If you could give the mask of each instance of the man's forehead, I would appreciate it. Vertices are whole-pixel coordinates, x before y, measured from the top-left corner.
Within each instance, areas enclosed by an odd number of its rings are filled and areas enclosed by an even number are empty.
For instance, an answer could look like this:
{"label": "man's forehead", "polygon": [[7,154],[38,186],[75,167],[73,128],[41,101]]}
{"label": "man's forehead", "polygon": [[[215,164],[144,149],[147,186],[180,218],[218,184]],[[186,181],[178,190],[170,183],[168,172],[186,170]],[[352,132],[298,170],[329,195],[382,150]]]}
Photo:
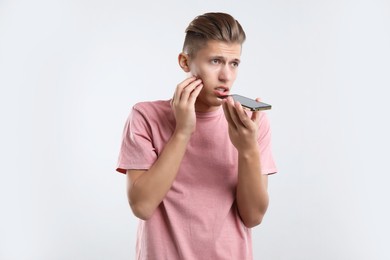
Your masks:
{"label": "man's forehead", "polygon": [[208,41],[206,45],[201,49],[199,50],[198,54],[203,55],[201,56],[216,57],[228,59],[239,59],[241,55],[241,44],[237,43],[229,43],[221,41],[216,41],[212,40],[214,41]]}

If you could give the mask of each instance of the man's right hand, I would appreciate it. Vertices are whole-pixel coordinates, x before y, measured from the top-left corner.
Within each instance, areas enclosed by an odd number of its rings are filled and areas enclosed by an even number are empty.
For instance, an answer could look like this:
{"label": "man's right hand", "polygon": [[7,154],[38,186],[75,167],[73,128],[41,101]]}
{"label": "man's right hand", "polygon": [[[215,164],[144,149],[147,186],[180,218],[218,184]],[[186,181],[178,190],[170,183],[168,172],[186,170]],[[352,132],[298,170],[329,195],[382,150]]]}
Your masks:
{"label": "man's right hand", "polygon": [[186,136],[190,136],[195,130],[196,125],[195,102],[203,86],[201,79],[197,79],[196,77],[190,77],[178,84],[175,91],[171,104],[176,121],[176,127],[175,132]]}
{"label": "man's right hand", "polygon": [[178,84],[173,99],[171,103],[176,120],[176,128],[175,132],[167,143],[155,162],[148,170],[127,170],[128,179],[127,192],[129,203],[135,216],[145,220],[149,219],[169,191],[175,179],[185,153],[187,146],[187,142],[194,131],[196,125],[195,102],[203,86],[201,80],[197,80],[195,77],[191,77]]}

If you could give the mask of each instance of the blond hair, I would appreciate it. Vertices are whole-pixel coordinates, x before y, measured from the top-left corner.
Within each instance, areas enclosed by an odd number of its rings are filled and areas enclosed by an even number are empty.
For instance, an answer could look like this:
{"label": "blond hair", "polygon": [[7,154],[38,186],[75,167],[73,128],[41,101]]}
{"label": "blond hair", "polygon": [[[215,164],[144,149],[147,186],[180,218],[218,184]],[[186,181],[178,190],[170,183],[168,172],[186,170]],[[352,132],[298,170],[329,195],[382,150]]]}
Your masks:
{"label": "blond hair", "polygon": [[205,13],[205,14],[197,16],[188,26],[185,31],[186,34],[183,46],[183,51],[193,57],[196,55],[197,51],[204,47],[209,40],[213,40],[220,41],[227,43],[237,43],[241,44],[245,41],[246,37],[245,33],[239,22],[230,15],[225,13]]}

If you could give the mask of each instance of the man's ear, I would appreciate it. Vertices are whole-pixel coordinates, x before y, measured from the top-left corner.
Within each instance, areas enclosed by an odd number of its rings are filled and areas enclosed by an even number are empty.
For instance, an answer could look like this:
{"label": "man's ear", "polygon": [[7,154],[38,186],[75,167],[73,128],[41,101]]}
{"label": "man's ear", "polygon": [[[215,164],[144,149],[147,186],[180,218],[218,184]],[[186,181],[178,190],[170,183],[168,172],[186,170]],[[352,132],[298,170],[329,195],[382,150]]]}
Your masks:
{"label": "man's ear", "polygon": [[182,71],[189,72],[190,72],[189,61],[189,55],[185,53],[184,54],[183,52],[179,54],[178,59],[179,66],[184,70]]}

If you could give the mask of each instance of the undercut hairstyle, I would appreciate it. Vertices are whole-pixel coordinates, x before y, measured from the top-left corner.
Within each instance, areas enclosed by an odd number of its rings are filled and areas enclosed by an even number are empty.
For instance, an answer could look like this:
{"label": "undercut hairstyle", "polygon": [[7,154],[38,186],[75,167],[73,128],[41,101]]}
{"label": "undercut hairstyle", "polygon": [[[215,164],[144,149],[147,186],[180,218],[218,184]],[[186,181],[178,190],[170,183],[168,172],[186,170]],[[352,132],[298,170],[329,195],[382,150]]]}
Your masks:
{"label": "undercut hairstyle", "polygon": [[188,54],[191,57],[195,57],[198,51],[202,48],[206,46],[208,41],[213,40],[220,41],[226,43],[237,43],[242,45],[246,38],[245,32],[238,21],[234,19],[231,15],[224,13],[205,13],[205,14],[197,16],[188,26],[185,31],[186,34],[183,47],[183,52]]}

